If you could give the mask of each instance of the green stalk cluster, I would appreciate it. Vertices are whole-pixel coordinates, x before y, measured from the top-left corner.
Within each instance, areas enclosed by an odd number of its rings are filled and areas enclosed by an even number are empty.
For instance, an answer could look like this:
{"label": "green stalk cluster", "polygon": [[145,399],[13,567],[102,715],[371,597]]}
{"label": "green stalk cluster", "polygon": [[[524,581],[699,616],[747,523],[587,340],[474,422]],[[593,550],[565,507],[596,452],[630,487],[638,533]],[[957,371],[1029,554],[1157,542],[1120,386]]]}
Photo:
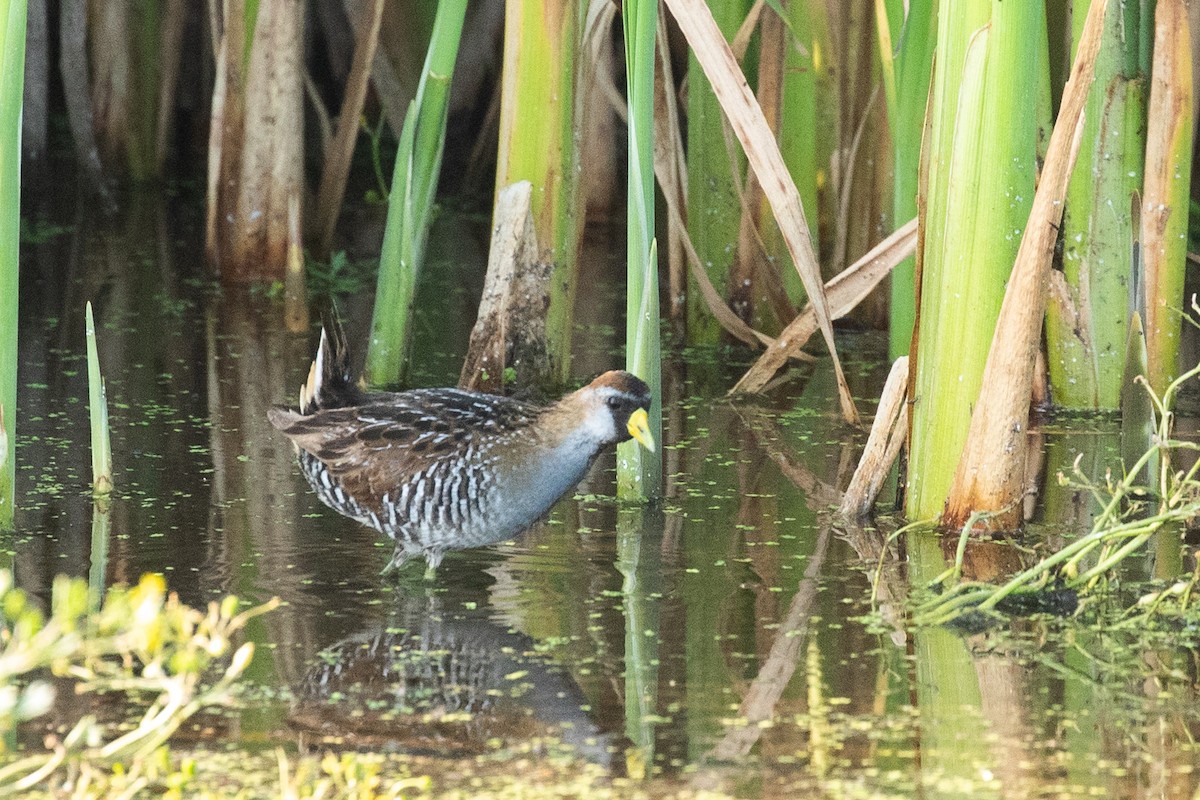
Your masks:
{"label": "green stalk cluster", "polygon": [[1045,14],[1042,2],[1015,3],[986,0],[944,0],[939,9],[936,74],[932,86],[930,135],[924,145],[928,152],[928,189],[918,329],[907,509],[910,519],[928,519],[940,516],[962,451],[1004,292],[1032,204],[1036,163],[1037,97],[1042,85],[1040,58],[1031,57],[1029,43],[1044,41]]}
{"label": "green stalk cluster", "polygon": [[364,378],[371,385],[388,385],[402,383],[407,368],[414,294],[419,273],[422,266],[445,140],[450,85],[459,46],[467,4],[466,0],[443,0],[438,6],[429,48],[416,97],[410,104],[400,136],[390,194]]}

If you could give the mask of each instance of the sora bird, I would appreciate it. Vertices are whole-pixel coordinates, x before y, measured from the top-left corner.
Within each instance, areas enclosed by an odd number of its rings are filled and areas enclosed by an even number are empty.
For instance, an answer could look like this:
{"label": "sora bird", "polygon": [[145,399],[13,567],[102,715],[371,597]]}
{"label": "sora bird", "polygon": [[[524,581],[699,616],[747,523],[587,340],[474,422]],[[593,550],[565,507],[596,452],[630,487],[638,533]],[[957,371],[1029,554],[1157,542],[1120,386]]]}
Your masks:
{"label": "sora bird", "polygon": [[420,389],[396,393],[363,391],[351,381],[344,336],[336,322],[326,326],[306,383],[300,389],[299,410],[276,406],[269,411],[270,422],[293,441],[303,473],[321,501],[338,512],[382,532],[395,541],[395,552],[384,573],[392,573],[416,555],[427,559],[426,577],[430,579],[447,551],[479,547],[507,540],[534,524],[583,477],[604,447],[633,438],[653,452],[655,446],[648,419],[651,397],[648,385],[627,371],[607,371],[586,386],[544,407],[500,396],[452,388]]}

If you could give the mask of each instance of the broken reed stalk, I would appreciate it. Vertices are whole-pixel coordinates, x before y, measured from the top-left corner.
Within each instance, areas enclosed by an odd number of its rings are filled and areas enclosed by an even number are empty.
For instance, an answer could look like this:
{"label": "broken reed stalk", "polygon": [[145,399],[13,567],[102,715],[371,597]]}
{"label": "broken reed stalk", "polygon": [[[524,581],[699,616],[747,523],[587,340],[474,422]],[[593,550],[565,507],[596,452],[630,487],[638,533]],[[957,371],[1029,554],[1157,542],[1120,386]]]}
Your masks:
{"label": "broken reed stalk", "polygon": [[446,0],[438,4],[434,26],[416,98],[410,103],[399,140],[390,193],[364,377],[368,385],[381,386],[401,383],[405,376],[411,337],[413,301],[418,275],[423,264],[431,211],[435,198],[445,138],[451,78],[458,52],[467,0]]}
{"label": "broken reed stalk", "polygon": [[[655,441],[661,443],[662,412],[659,299],[657,245],[655,241],[654,118],[655,47],[658,7],[657,0],[624,0],[622,7],[624,29],[628,103],[627,260],[626,347],[626,369],[646,381],[651,391],[650,427]],[[652,454],[631,440],[618,446],[617,455],[618,496],[627,499],[656,499],[662,494],[662,445]]]}
{"label": "broken reed stalk", "polygon": [[[1112,3],[1106,11],[1092,84],[1084,112],[1085,119],[1077,164],[1070,178],[1062,224],[1062,270],[1055,279],[1057,285],[1047,310],[1046,333],[1049,372],[1055,404],[1068,408],[1112,410],[1118,408],[1123,380],[1122,371],[1130,314],[1138,306],[1130,285],[1140,280],[1131,261],[1132,246],[1139,237],[1129,199],[1142,189],[1146,138],[1146,108],[1149,36],[1142,35],[1153,21],[1140,18],[1144,2]],[[1082,34],[1083,14],[1075,15],[1074,43]]]}
{"label": "broken reed stalk", "polygon": [[108,412],[104,380],[101,376],[92,307],[90,301],[85,305],[85,329],[89,393],[89,409],[92,450],[93,494],[98,497],[108,495],[113,489],[113,477]]}
{"label": "broken reed stalk", "polygon": [[1148,118],[1141,233],[1144,273],[1148,376],[1151,387],[1160,392],[1178,373],[1180,337],[1180,311],[1183,301],[1188,231],[1188,215],[1193,154],[1193,57],[1188,5],[1184,0],[1158,0],[1155,13],[1155,32]]}
{"label": "broken reed stalk", "polygon": [[1038,60],[1030,53],[1030,43],[1038,42],[1045,22],[1042,4],[960,0],[940,6],[937,59],[930,110],[930,134],[925,141],[928,162],[927,205],[923,219],[919,309],[914,357],[915,376],[911,384],[913,407],[907,479],[906,511],[910,519],[930,519],[941,515],[970,426],[971,408],[983,385],[983,368],[1022,231],[1028,219],[1035,183],[1037,127]]}
{"label": "broken reed stalk", "polygon": [[541,382],[547,370],[546,318],[544,302],[551,277],[550,265],[539,261],[540,249],[533,222],[530,181],[520,181],[500,191],[493,217],[493,228],[484,287],[458,384],[460,388],[503,394],[507,383],[506,374],[511,365],[516,386],[525,387]]}
{"label": "broken reed stalk", "polygon": [[371,76],[371,70],[378,44],[385,0],[375,0],[369,11],[367,23],[358,32],[351,69],[346,81],[345,93],[338,119],[337,131],[326,154],[320,182],[316,197],[317,206],[313,238],[317,258],[324,260],[328,258],[337,221],[343,202],[350,165],[360,127],[360,120]]}
{"label": "broken reed stalk", "polygon": [[[826,284],[825,289],[833,318],[837,319],[849,313],[902,261],[914,253],[917,246],[917,219],[911,219],[853,264]],[[790,359],[801,357],[803,347],[818,330],[815,310],[810,302],[731,389],[729,395],[761,392]]]}
{"label": "broken reed stalk", "polygon": [[839,513],[849,519],[857,521],[868,517],[885,480],[907,437],[908,423],[907,390],[909,359],[903,355],[894,362],[881,395],[878,409],[862,456],[839,507]]}
{"label": "broken reed stalk", "polygon": [[561,385],[569,379],[572,325],[581,212],[578,189],[579,157],[576,146],[577,112],[576,87],[580,30],[586,2],[545,3],[538,0],[513,0],[505,4],[504,49],[500,91],[500,122],[495,185],[495,203],[506,186],[527,179],[533,186],[532,211],[537,240],[541,248],[536,260],[552,266],[553,278],[545,285],[548,290],[545,331],[550,353],[545,374],[537,376],[537,383],[547,387]]}
{"label": "broken reed stalk", "polygon": [[13,529],[15,502],[15,430],[17,391],[18,294],[20,223],[21,113],[24,81],[26,0],[0,0],[0,437],[3,447],[0,451],[0,530]]}
{"label": "broken reed stalk", "polygon": [[1099,48],[1105,0],[1092,5],[1066,87],[1027,224],[1011,274],[982,377],[981,387],[942,520],[945,527],[960,528],[974,511],[995,512],[986,523],[991,529],[1012,529],[1018,526],[1027,448],[1027,424],[1033,374],[1046,307],[1047,281],[1061,220],[1064,201],[1082,130],[1083,110],[1092,81],[1094,64]]}
{"label": "broken reed stalk", "polygon": [[851,423],[857,423],[858,415],[837,354],[833,333],[831,311],[825,294],[819,266],[796,185],[792,180],[761,109],[750,90],[728,44],[703,0],[665,0],[713,88],[773,211],[790,254],[802,280],[833,363],[843,417]]}

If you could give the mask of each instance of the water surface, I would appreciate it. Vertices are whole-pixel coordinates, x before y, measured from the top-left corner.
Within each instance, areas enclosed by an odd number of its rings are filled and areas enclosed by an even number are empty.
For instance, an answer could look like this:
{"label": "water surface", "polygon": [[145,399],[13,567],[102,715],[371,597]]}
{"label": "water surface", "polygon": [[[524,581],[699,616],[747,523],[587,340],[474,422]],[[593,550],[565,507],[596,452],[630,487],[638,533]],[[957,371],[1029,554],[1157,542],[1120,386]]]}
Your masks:
{"label": "water surface", "polygon": [[[823,363],[761,400],[732,404],[720,397],[747,362],[745,353],[689,351],[664,367],[667,498],[650,508],[621,506],[614,498],[611,454],[538,527],[513,543],[449,555],[432,584],[415,564],[394,584],[380,578],[391,544],[318,503],[295,466],[290,444],[266,422],[269,404],[289,401],[306,373],[316,337],[284,331],[280,302],[266,294],[222,291],[206,277],[199,260],[197,217],[185,204],[144,197],[119,221],[55,210],[70,232],[24,248],[18,441],[20,512],[9,555],[21,586],[43,594],[58,571],[128,583],[147,571],[162,572],[185,602],[202,603],[232,592],[254,603],[279,595],[284,607],[254,621],[247,634],[260,645],[249,675],[251,703],[229,714],[217,735],[192,734],[202,747],[360,748],[436,756],[450,763],[565,751],[616,775],[645,773],[652,791],[707,787],[747,796],[1076,797],[1189,797],[1196,787],[1196,632],[1110,631],[1090,619],[1025,618],[986,633],[909,629],[902,614],[913,584],[943,568],[943,547],[929,536],[888,543],[886,531],[837,525],[829,512],[849,479],[864,437],[840,424],[830,374]],[[415,385],[454,383],[482,281],[487,225],[446,214],[435,229],[419,306]],[[83,327],[83,302],[93,301],[111,412],[116,483],[107,553],[93,551]],[[1069,419],[1045,426],[1043,473],[1052,475],[1076,462],[1097,477],[1120,456],[1115,424]],[[614,291],[582,304],[575,369],[579,380],[621,363],[615,345],[620,305]],[[1035,527],[1023,545],[1060,542],[1090,521],[1090,500],[1062,490],[1030,504]],[[848,332],[841,339],[856,397],[869,410],[886,374],[884,338]],[[1128,586],[1186,569],[1177,539],[1164,538],[1151,556],[1129,567]],[[969,568],[983,577],[1011,570],[1023,553],[1000,543],[978,551]],[[352,297],[341,300],[352,341],[363,342],[370,305]],[[591,254],[592,286],[622,269],[601,248]]]}

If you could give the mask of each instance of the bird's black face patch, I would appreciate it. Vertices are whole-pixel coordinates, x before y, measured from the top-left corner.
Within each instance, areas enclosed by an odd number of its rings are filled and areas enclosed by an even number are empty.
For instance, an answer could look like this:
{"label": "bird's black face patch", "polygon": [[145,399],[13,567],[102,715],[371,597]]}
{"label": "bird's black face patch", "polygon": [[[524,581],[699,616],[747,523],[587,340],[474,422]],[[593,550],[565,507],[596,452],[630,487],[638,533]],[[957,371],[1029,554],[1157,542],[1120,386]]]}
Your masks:
{"label": "bird's black face patch", "polygon": [[635,411],[642,409],[648,412],[650,407],[650,397],[648,393],[641,395],[633,395],[622,392],[616,392],[605,398],[605,404],[612,414],[615,429],[618,433],[620,442],[626,441],[631,438],[627,432],[627,428],[630,418]]}

